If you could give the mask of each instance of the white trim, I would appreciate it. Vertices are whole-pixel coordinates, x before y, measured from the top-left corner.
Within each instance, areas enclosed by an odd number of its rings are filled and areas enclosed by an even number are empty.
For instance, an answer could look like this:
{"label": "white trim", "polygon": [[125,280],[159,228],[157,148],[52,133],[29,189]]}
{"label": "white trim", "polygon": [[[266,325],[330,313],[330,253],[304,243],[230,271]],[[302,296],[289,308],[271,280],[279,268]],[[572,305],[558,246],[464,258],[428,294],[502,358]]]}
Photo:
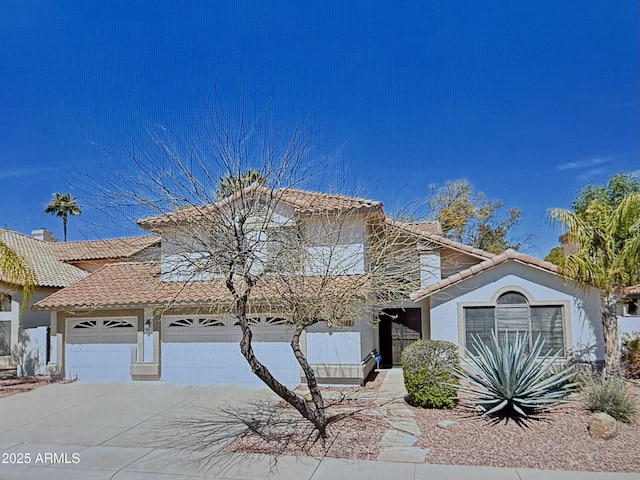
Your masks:
{"label": "white trim", "polygon": [[67,318],[65,327],[67,344],[79,344],[128,343],[135,344],[137,341],[137,329],[138,318],[134,316],[125,316],[121,317],[86,317],[79,319],[73,319]]}

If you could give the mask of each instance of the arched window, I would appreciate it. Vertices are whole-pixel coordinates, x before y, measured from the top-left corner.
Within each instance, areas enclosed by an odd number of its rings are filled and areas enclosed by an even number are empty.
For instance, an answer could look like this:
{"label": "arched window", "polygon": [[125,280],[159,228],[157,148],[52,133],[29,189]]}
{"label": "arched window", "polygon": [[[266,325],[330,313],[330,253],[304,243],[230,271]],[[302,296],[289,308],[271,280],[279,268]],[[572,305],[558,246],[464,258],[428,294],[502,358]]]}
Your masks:
{"label": "arched window", "polygon": [[530,333],[530,310],[529,305],[524,295],[517,292],[507,292],[497,299],[495,311],[495,319],[497,331],[499,335],[507,335],[509,339],[514,339],[517,335],[522,336]]}
{"label": "arched window", "polygon": [[564,314],[562,305],[530,305],[526,297],[520,293],[512,290],[499,296],[494,306],[464,307],[465,334],[466,348],[475,353],[474,338],[480,337],[481,342],[489,345],[492,331],[497,332],[498,337],[506,337],[511,340],[517,335],[527,335],[530,345],[539,335],[546,341],[542,353],[562,351],[564,355]]}
{"label": "arched window", "polygon": [[0,312],[10,312],[12,308],[12,299],[11,295],[4,293],[0,293]]}

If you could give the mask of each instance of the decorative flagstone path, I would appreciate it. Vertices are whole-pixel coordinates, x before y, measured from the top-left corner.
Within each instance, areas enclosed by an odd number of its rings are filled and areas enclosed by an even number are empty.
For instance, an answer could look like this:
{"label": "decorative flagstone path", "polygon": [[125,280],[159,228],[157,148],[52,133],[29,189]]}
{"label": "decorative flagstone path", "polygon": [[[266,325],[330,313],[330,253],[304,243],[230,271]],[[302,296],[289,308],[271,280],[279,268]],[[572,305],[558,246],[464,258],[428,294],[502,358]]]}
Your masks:
{"label": "decorative flagstone path", "polygon": [[404,462],[425,462],[430,449],[425,449],[414,446],[421,433],[420,429],[414,418],[414,414],[405,402],[406,390],[404,386],[402,369],[396,368],[385,371],[387,372],[376,400],[385,404],[386,412],[385,419],[390,426],[382,437],[380,453],[377,460]]}

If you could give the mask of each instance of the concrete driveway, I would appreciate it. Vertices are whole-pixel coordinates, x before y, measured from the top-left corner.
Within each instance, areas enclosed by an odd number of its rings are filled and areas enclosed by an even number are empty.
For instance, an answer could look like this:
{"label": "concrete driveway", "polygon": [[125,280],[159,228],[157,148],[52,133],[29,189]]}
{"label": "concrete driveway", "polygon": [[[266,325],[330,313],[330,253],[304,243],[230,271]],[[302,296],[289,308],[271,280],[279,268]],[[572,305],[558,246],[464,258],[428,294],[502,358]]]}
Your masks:
{"label": "concrete driveway", "polygon": [[49,385],[30,392],[0,399],[0,479],[72,479],[221,478],[230,458],[218,456],[219,447],[209,446],[206,436],[210,431],[198,429],[199,419],[212,419],[223,407],[241,407],[252,400],[275,398],[267,390],[232,387],[181,386],[161,384],[92,384],[72,383]]}
{"label": "concrete driveway", "polygon": [[117,384],[91,384],[73,383],[49,385],[26,393],[0,399],[0,480],[94,480],[118,480],[241,479],[254,480],[266,478],[300,480],[385,480],[399,478],[404,480],[431,479],[461,480],[471,478],[478,480],[579,480],[639,480],[639,474],[622,474],[531,470],[527,469],[435,465],[395,461],[362,461],[327,458],[281,457],[275,465],[272,457],[262,455],[244,456],[220,455],[220,447],[212,446],[208,436],[213,431],[205,422],[217,416],[223,407],[241,407],[254,400],[275,398],[268,390],[233,387],[177,386],[153,383]]}

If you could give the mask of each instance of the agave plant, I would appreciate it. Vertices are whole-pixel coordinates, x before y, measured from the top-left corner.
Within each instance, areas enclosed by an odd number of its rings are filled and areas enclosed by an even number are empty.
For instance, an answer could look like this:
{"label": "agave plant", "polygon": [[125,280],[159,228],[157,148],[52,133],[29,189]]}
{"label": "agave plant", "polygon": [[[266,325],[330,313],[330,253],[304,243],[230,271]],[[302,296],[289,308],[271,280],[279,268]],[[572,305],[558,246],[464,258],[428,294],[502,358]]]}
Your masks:
{"label": "agave plant", "polygon": [[529,351],[528,337],[517,335],[510,342],[507,335],[500,339],[492,332],[490,345],[485,345],[479,337],[473,339],[478,354],[474,355],[467,350],[466,355],[465,368],[458,368],[453,372],[457,377],[468,382],[470,386],[460,386],[459,390],[471,395],[470,402],[482,410],[483,416],[495,414],[504,415],[512,413],[522,417],[534,416],[555,404],[565,402],[568,395],[578,386],[570,382],[575,374],[570,367],[556,372],[550,370],[561,353],[540,355],[544,346],[544,341],[539,335]]}

